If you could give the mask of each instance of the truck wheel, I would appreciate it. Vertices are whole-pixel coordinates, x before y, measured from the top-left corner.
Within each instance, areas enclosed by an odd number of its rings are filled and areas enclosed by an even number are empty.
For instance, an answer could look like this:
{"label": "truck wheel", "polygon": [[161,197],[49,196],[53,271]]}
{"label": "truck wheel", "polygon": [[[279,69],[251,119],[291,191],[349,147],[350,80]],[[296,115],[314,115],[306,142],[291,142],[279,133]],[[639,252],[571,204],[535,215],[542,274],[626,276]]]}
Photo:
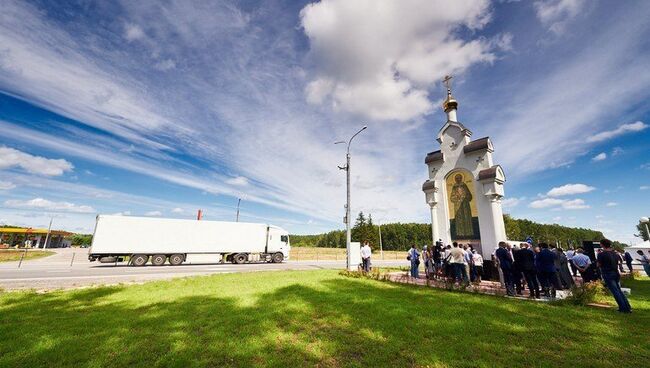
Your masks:
{"label": "truck wheel", "polygon": [[274,254],[273,254],[272,258],[272,262],[275,263],[280,263],[284,260],[284,256],[283,253],[279,252]]}
{"label": "truck wheel", "polygon": [[181,254],[174,254],[169,257],[169,263],[174,266],[182,264],[184,260],[184,256]]}
{"label": "truck wheel", "polygon": [[151,263],[155,266],[163,266],[166,260],[166,256],[164,255],[159,254],[152,256]]}
{"label": "truck wheel", "polygon": [[247,262],[246,261],[248,260],[247,254],[243,253],[240,253],[235,255],[234,254],[233,259],[234,263],[238,264],[242,264]]}
{"label": "truck wheel", "polygon": [[135,266],[144,266],[147,262],[149,257],[147,255],[137,254],[139,255],[134,255],[131,260],[131,264]]}

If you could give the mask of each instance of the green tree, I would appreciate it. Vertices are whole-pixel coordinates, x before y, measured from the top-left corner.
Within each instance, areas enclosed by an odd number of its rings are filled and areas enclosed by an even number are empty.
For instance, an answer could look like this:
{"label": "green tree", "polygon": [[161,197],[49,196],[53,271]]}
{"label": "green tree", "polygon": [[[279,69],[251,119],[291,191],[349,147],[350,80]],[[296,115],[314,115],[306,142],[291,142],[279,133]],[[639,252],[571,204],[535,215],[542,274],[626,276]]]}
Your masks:
{"label": "green tree", "polygon": [[90,234],[74,234],[71,239],[72,241],[72,245],[77,246],[88,246],[91,244],[92,240],[92,235]]}
{"label": "green tree", "polygon": [[645,224],[640,222],[636,225],[638,232],[639,233],[634,235],[638,237],[639,237],[644,241],[646,241],[650,239],[650,234],[648,234],[648,227],[650,227],[650,224]]}

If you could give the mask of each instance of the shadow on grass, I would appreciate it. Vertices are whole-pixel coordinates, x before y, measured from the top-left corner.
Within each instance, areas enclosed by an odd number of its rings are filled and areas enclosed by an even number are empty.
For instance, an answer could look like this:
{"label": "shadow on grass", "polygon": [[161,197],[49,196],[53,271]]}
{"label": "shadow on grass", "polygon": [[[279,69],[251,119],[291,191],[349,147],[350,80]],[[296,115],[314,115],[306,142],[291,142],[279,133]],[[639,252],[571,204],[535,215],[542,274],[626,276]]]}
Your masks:
{"label": "shadow on grass", "polygon": [[[118,296],[126,290],[118,287],[39,295],[19,293],[5,295],[0,306],[0,366],[89,366],[180,366],[275,366],[282,367],[315,366],[403,367],[408,366],[580,366],[605,367],[644,366],[650,352],[647,339],[647,314],[625,318],[606,311],[583,308],[567,308],[460,293],[449,293],[408,286],[396,286],[373,281],[338,278],[329,273],[314,287],[298,283],[256,294],[252,301],[244,302],[237,297],[195,296],[164,298],[143,291],[139,303]],[[179,284],[161,282],[163,295],[173,295]],[[604,346],[609,359],[601,359]]]}

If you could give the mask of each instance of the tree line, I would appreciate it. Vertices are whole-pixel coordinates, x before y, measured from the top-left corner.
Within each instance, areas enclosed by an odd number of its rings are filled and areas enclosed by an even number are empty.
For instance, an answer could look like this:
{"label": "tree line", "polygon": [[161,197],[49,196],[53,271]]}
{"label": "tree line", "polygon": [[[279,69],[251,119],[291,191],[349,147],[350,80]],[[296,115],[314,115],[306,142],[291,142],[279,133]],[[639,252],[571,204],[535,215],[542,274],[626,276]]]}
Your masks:
{"label": "tree line", "polygon": [[[407,250],[414,244],[419,247],[432,243],[430,224],[412,223],[392,223],[379,226],[373,223],[371,214],[366,217],[361,211],[356,220],[351,232],[353,242],[370,242],[376,250],[379,246],[379,234],[381,230],[382,249],[387,250]],[[561,226],[557,224],[541,224],[525,219],[516,219],[506,214],[504,217],[507,239],[524,241],[530,236],[534,243],[543,242],[557,243],[566,249],[568,245],[576,246],[581,245],[583,240],[598,241],[604,237],[602,232],[590,229]],[[346,247],[346,235],[345,230],[334,230],[327,233],[314,235],[291,235],[291,246],[342,248]]]}

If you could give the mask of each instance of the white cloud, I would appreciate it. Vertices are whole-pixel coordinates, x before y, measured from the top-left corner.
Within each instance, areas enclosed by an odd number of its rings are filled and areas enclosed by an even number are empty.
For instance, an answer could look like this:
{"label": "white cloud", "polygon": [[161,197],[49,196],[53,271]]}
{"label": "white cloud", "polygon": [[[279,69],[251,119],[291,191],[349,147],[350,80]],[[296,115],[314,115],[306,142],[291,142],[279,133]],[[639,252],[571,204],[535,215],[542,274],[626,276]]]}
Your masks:
{"label": "white cloud", "polygon": [[538,19],[553,32],[558,34],[563,32],[568,22],[579,14],[586,2],[585,0],[541,0],[534,3]]}
{"label": "white cloud", "polygon": [[[177,127],[161,116],[165,109],[153,103],[150,94],[137,78],[124,75],[117,69],[121,66],[104,57],[90,58],[80,49],[78,40],[70,33],[48,19],[45,12],[25,2],[15,1],[4,1],[0,18],[0,44],[3,52],[0,64],[0,83],[5,91],[18,95],[32,103],[98,129],[121,136],[137,144],[157,145],[141,135],[138,130],[152,129],[163,125],[175,131]],[[140,34],[137,26],[125,26],[125,37],[138,38]]]}
{"label": "white cloud", "polygon": [[177,207],[177,208],[172,209],[171,211],[172,213],[181,214],[185,212],[182,208]]}
{"label": "white cloud", "polygon": [[[23,96],[26,100],[123,137],[133,132],[125,141],[134,145],[132,151],[123,151],[103,134],[89,137],[76,132],[60,143],[60,135],[40,134],[38,145],[71,157],[79,157],[160,180],[216,194],[223,199],[242,189],[229,187],[219,168],[250,178],[255,201],[329,220],[329,226],[339,226],[345,177],[336,167],[344,156],[340,146],[332,147],[331,142],[355,132],[349,117],[324,113],[304,104],[305,81],[326,78],[339,81],[319,64],[318,73],[307,77],[312,63],[302,64],[304,45],[295,46],[295,18],[288,23],[280,16],[274,25],[287,31],[267,36],[264,27],[237,28],[235,52],[220,41],[234,33],[214,29],[239,16],[236,12],[206,11],[204,7],[187,7],[178,2],[166,2],[151,8],[142,2],[125,2],[125,19],[147,31],[145,39],[125,47],[121,19],[113,31],[96,34],[82,24],[75,24],[74,32],[57,21],[51,22],[36,9],[30,12],[0,12],[0,44],[10,50],[3,67],[22,68],[23,74],[0,70],[0,83],[13,94]],[[648,101],[648,59],[637,46],[647,38],[639,16],[644,9],[611,15],[611,21],[592,29],[590,41],[584,45],[564,39],[571,52],[564,52],[540,72],[527,71],[525,85],[517,73],[500,75],[504,87],[487,91],[482,74],[460,82],[478,86],[470,107],[465,92],[459,97],[468,127],[492,132],[500,161],[512,177],[546,169],[548,164],[565,162],[584,149],[584,137],[599,131],[613,111],[620,111],[620,101]],[[354,142],[353,174],[381,185],[354,191],[353,210],[382,207],[390,219],[426,220],[419,186],[423,178],[422,153],[434,149],[436,128],[423,130],[379,129],[368,121],[369,129]],[[165,149],[158,149],[153,143],[186,149],[189,156],[201,159],[185,166]],[[200,205],[175,203],[103,207],[115,212],[123,208],[196,208]],[[183,66],[158,74],[150,65],[168,58]],[[77,35],[93,35],[93,47],[79,48]],[[171,121],[184,132],[196,132],[189,139],[164,126],[164,121]],[[44,133],[16,124],[27,143],[32,133]],[[452,32],[470,42],[476,33],[459,29]],[[401,173],[393,183],[381,182],[388,172]],[[427,85],[402,76],[416,89],[432,89]],[[509,102],[492,109],[495,93]],[[436,116],[431,119],[439,123],[444,117],[435,101]],[[557,114],[558,106],[582,106]],[[401,147],[397,150],[379,150],[375,147]],[[174,86],[174,93],[160,86]],[[325,188],[323,182],[340,184]],[[469,115],[482,109],[478,118]],[[535,137],[522,144],[522,137]],[[332,101],[327,91],[323,100]],[[263,8],[255,16],[264,16]],[[443,93],[431,92],[436,98]],[[150,48],[150,42],[161,49]]]}
{"label": "white cloud", "polygon": [[249,180],[245,177],[241,176],[237,176],[237,177],[227,179],[226,182],[228,184],[236,186],[248,186],[249,184]]}
{"label": "white cloud", "polygon": [[[557,40],[555,45],[547,50],[566,42],[570,54],[561,55],[562,63],[538,73],[528,72],[531,79],[529,86],[523,86],[512,79],[511,83],[517,86],[513,92],[504,87],[504,97],[513,103],[500,110],[488,109],[489,113],[476,115],[476,120],[485,116],[485,124],[498,133],[493,134],[496,147],[508,147],[500,152],[500,163],[510,172],[517,176],[546,169],[562,162],[566,162],[584,153],[585,140],[588,136],[610,128],[606,123],[611,120],[614,111],[620,111],[620,101],[648,101],[650,97],[650,73],[646,73],[650,58],[650,52],[642,46],[650,30],[647,20],[638,13],[640,9],[618,7],[609,9],[616,14],[615,20],[589,32],[589,44],[604,45],[605,49],[591,48],[577,38]],[[572,106],[587,106],[582,109],[571,109],[561,116],[556,115],[558,105],[568,104]],[[556,147],[554,151],[535,159],[536,152],[548,152],[548,147]],[[537,137],[521,145],[521,136]],[[480,101],[487,106],[492,100],[487,97]],[[644,4],[643,11],[647,13],[649,4]],[[584,31],[586,24],[580,23],[580,30]],[[621,58],[620,55],[635,55],[628,58]],[[465,117],[464,122],[469,124],[469,120]]]}
{"label": "white cloud", "polygon": [[137,25],[128,23],[130,24],[125,24],[124,29],[124,36],[127,41],[132,42],[132,41],[141,40],[145,38],[145,34],[141,27]]}
{"label": "white cloud", "polygon": [[529,207],[537,209],[551,208],[556,209],[564,209],[569,210],[584,209],[591,208],[581,199],[574,199],[570,200],[554,198],[543,198],[545,199],[536,200],[530,203]]}
{"label": "white cloud", "polygon": [[502,200],[502,206],[505,208],[512,208],[518,206],[522,201],[526,199],[525,197],[518,198],[516,197],[509,197]]}
{"label": "white cloud", "polygon": [[637,121],[633,123],[624,124],[613,130],[605,131],[598,133],[587,138],[587,143],[593,143],[605,141],[625,134],[633,132],[638,132],[644,130],[650,126],[641,121]]}
{"label": "white cloud", "polygon": [[562,208],[571,210],[574,209],[585,209],[590,208],[590,206],[585,204],[585,201],[581,199],[575,199],[571,200],[567,200],[562,203]]}
{"label": "white cloud", "polygon": [[155,217],[159,217],[162,216],[162,212],[160,211],[150,211],[145,213],[145,216]]}
{"label": "white cloud", "polygon": [[111,215],[118,216],[130,216],[131,214],[131,212],[129,211],[124,211],[120,212],[114,213]]}
{"label": "white cloud", "polygon": [[78,205],[68,202],[56,202],[38,197],[30,200],[8,200],[4,202],[4,205],[11,208],[22,208],[39,209],[56,212],[58,211],[63,212],[88,213],[92,213],[96,212],[95,209],[90,206],[84,205]]}
{"label": "white cloud", "polygon": [[646,190],[650,189],[650,186],[641,186],[640,185],[639,190]]}
{"label": "white cloud", "polygon": [[0,169],[5,169],[13,167],[18,167],[30,173],[49,176],[60,176],[65,172],[73,170],[73,165],[64,159],[50,159],[39,156],[35,156],[15,149],[4,146],[0,146]]}
{"label": "white cloud", "polygon": [[616,156],[621,154],[625,152],[624,151],[621,147],[614,147],[611,154],[612,156]]}
{"label": "white cloud", "polygon": [[176,67],[176,63],[174,60],[170,59],[166,59],[160,61],[155,64],[154,63],[154,68],[161,71],[167,71],[175,68]]}
{"label": "white cloud", "polygon": [[618,203],[616,202],[610,202],[606,203],[606,206],[609,207],[613,207],[618,206]]}
{"label": "white cloud", "polygon": [[546,198],[544,199],[536,200],[530,203],[528,207],[539,209],[553,207],[561,205],[565,202],[565,200],[552,198]]}
{"label": "white cloud", "polygon": [[553,188],[546,194],[551,197],[555,197],[571,195],[586,193],[591,192],[597,188],[583,184],[567,184],[562,186]]}
{"label": "white cloud", "polygon": [[607,158],[607,154],[604,152],[598,154],[592,158],[592,161],[596,162],[605,160]]}
{"label": "white cloud", "polygon": [[458,38],[456,30],[462,28],[481,29],[490,19],[489,2],[484,0],[476,1],[385,1],[380,2],[365,0],[351,2],[346,0],[325,0],[307,5],[300,13],[302,25],[311,45],[311,54],[318,67],[318,75],[308,85],[305,92],[307,101],[313,104],[320,104],[329,99],[333,108],[354,113],[375,120],[410,120],[431,112],[433,105],[428,97],[427,87],[438,82],[446,74],[460,74],[474,64],[494,61],[496,49],[507,50],[511,48],[512,35],[499,35],[494,40],[476,39],[467,41]]}
{"label": "white cloud", "polygon": [[0,190],[9,190],[15,188],[16,186],[15,184],[9,181],[1,181],[0,179]]}

